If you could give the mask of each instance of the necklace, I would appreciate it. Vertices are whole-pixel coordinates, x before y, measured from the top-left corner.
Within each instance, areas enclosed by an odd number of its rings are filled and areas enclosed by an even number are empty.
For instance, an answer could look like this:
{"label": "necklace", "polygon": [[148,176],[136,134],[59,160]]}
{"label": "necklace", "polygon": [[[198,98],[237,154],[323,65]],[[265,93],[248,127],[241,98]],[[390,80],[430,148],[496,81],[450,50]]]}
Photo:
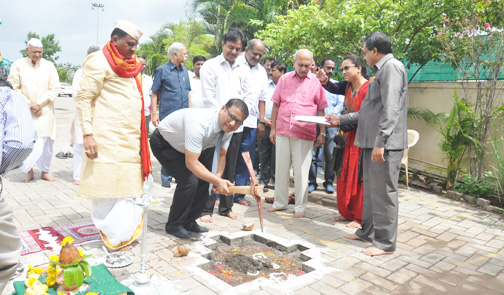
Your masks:
{"label": "necklace", "polygon": [[350,85],[351,89],[352,97],[355,97],[359,92],[360,88],[354,91],[354,89],[352,85]]}

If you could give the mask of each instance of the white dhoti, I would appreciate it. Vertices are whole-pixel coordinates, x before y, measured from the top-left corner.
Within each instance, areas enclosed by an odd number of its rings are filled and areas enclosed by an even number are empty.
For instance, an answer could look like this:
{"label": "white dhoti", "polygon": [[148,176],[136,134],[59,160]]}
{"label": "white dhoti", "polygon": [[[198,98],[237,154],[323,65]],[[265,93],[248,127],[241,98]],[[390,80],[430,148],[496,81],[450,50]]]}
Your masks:
{"label": "white dhoti", "polygon": [[29,156],[24,160],[23,164],[20,168],[25,174],[29,172],[33,167],[35,163],[43,172],[49,172],[49,170],[52,158],[54,140],[48,137],[38,137],[33,147],[33,149]]}
{"label": "white dhoti", "polygon": [[117,250],[133,242],[142,232],[142,220],[143,210],[138,206],[125,199],[92,199],[92,219],[95,225],[100,231],[103,241],[108,248],[113,250]]}

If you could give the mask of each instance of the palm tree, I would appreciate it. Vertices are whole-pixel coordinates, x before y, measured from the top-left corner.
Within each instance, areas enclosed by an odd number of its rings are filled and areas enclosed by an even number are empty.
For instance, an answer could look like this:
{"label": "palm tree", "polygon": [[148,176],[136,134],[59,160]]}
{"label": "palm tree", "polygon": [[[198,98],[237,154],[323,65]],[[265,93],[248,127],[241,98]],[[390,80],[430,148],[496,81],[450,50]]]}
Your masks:
{"label": "palm tree", "polygon": [[222,38],[232,26],[243,31],[248,38],[252,37],[248,22],[257,14],[257,10],[254,6],[256,0],[193,0],[190,5],[191,12],[197,17],[201,18],[200,25],[200,30],[194,35],[207,34],[215,35],[215,45],[219,52],[220,51]]}

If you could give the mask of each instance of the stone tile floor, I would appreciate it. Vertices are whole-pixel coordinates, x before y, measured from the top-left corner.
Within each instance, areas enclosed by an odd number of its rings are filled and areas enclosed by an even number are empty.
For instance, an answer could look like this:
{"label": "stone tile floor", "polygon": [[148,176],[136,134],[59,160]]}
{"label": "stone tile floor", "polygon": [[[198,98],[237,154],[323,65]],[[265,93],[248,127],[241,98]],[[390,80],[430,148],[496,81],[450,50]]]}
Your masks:
{"label": "stone tile floor", "polygon": [[[263,202],[265,233],[284,240],[311,244],[319,252],[322,271],[283,283],[268,282],[232,288],[214,278],[201,273],[196,266],[202,259],[198,254],[202,249],[202,236],[189,240],[181,240],[166,234],[164,228],[174,190],[162,188],[160,184],[160,166],[153,156],[153,164],[155,183],[154,196],[166,198],[166,203],[149,211],[148,252],[148,271],[158,278],[169,280],[176,291],[197,294],[410,294],[504,294],[504,217],[463,203],[443,198],[421,190],[400,188],[399,230],[397,251],[392,255],[371,258],[360,252],[367,245],[358,241],[344,240],[343,235],[354,232],[341,223],[334,224],[330,219],[338,214],[334,194],[328,195],[321,188],[310,195],[306,219],[293,219],[293,208],[284,212],[270,213],[265,211],[270,205]],[[90,220],[91,201],[76,196],[77,187],[72,184],[72,159],[59,159],[54,156],[50,172],[59,180],[53,183],[40,180],[40,170],[36,169],[36,180],[26,184],[20,182],[24,175],[18,170],[11,172],[4,178],[7,200],[14,210],[14,215],[20,231]],[[72,151],[69,132],[75,106],[72,98],[61,97],[56,100],[58,136],[54,146],[54,153]],[[256,206],[246,207],[236,204],[233,210],[239,214],[238,220],[232,221],[224,217],[214,215],[214,223],[208,225],[212,234],[219,233],[240,234],[243,223],[254,222],[259,227]],[[141,245],[136,245],[128,254],[134,256],[134,263],[125,268],[111,270],[117,279],[122,281],[139,270]],[[101,248],[101,243],[93,243],[82,246],[98,260],[105,255]],[[190,255],[182,258],[172,257],[177,245],[183,245],[191,250]],[[22,263],[31,263],[39,259],[46,259],[50,253],[45,253],[21,257]],[[9,285],[3,293],[11,295],[13,288]]]}

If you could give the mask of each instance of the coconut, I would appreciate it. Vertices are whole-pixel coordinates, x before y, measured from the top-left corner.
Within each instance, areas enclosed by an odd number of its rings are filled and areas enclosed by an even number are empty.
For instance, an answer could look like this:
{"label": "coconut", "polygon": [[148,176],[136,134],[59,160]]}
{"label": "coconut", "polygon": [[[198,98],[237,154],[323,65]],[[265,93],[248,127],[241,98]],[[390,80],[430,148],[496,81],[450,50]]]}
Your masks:
{"label": "coconut", "polygon": [[183,246],[179,245],[175,251],[174,256],[175,257],[180,257],[187,256],[189,252],[189,250]]}
{"label": "coconut", "polygon": [[67,243],[61,248],[59,260],[61,264],[70,264],[76,259],[80,259],[81,257],[79,252],[77,248],[71,243]]}

